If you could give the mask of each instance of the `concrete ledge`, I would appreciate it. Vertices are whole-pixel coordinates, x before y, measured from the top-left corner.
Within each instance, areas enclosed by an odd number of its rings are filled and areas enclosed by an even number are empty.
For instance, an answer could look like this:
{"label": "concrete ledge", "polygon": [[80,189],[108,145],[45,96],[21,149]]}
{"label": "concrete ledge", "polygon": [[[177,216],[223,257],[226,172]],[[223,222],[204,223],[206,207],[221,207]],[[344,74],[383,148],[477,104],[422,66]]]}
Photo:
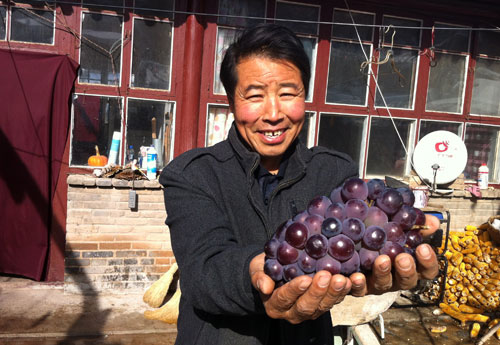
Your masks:
{"label": "concrete ledge", "polygon": [[67,176],[67,184],[74,187],[79,187],[77,186],[86,187],[111,188],[123,188],[146,189],[161,189],[162,187],[157,179],[155,180],[136,180],[132,181],[128,180],[112,178],[98,178],[91,175],[72,174]]}

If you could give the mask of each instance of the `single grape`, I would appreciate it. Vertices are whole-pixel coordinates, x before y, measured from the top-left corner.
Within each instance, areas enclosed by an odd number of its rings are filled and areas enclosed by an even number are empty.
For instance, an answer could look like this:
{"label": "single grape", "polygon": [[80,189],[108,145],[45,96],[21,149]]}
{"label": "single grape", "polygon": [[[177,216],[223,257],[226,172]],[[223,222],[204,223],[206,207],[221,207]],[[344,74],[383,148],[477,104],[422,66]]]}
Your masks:
{"label": "single grape", "polygon": [[323,221],[321,229],[321,233],[328,238],[332,237],[341,233],[342,231],[342,224],[340,220],[336,218],[332,217],[331,218],[327,218]]}
{"label": "single grape", "polygon": [[301,251],[298,261],[299,268],[304,272],[307,273],[314,273],[316,269],[316,259],[313,258],[309,255],[308,255],[306,251]]}
{"label": "single grape", "polygon": [[342,186],[340,186],[332,190],[331,195],[330,193],[330,198],[333,203],[338,202],[338,203],[342,203],[345,201],[342,199],[341,192]]}
{"label": "single grape", "polygon": [[390,188],[386,188],[379,196],[376,201],[376,205],[386,213],[389,215],[393,215],[399,210],[403,203],[403,198],[401,194],[395,189]]}
{"label": "single grape", "polygon": [[281,242],[283,242],[285,239],[285,235],[287,227],[294,222],[290,219],[280,224],[275,233],[273,236],[273,238],[275,238]]}
{"label": "single grape", "polygon": [[368,187],[365,181],[361,179],[357,178],[352,178],[346,181],[345,181],[341,190],[341,195],[343,200],[348,200],[355,199],[366,200],[368,195]]}
{"label": "single grape", "polygon": [[417,215],[416,214],[415,209],[411,206],[403,205],[393,216],[391,220],[394,222],[399,223],[404,231],[410,230],[413,226],[415,223]]}
{"label": "single grape", "polygon": [[368,208],[366,219],[365,217],[364,222],[364,223],[366,227],[373,225],[380,226],[381,226],[388,222],[388,217],[386,213],[376,206],[372,206]]}
{"label": "single grape", "polygon": [[385,232],[387,236],[387,241],[389,241],[397,243],[403,247],[406,242],[406,235],[399,224],[395,222],[389,222],[385,224],[382,227]]}
{"label": "single grape", "polygon": [[341,263],[341,269],[340,273],[346,276],[348,276],[353,273],[358,272],[360,268],[360,260],[358,252],[354,252],[352,257],[348,260]]}
{"label": "single grape", "polygon": [[350,259],[355,251],[354,242],[348,237],[342,234],[340,234],[333,237],[328,240],[328,254],[334,258],[342,262]]}
{"label": "single grape", "polygon": [[346,235],[348,237],[354,242],[356,243],[360,241],[363,237],[365,230],[365,225],[362,221],[357,218],[346,218],[342,223],[342,234]]}
{"label": "single grape", "polygon": [[298,276],[304,275],[304,273],[300,268],[297,263],[292,263],[294,264],[290,264],[283,267],[283,279],[287,282]]}
{"label": "single grape", "polygon": [[277,259],[277,250],[281,242],[277,239],[275,238],[271,238],[271,239],[267,241],[264,247],[264,251],[266,255],[267,258]]}
{"label": "single grape", "polygon": [[376,200],[385,189],[386,187],[384,181],[379,179],[372,179],[367,182],[368,192],[368,199],[372,200]]}
{"label": "single grape", "polygon": [[395,242],[390,241],[386,241],[386,242],[383,247],[379,250],[379,254],[382,255],[388,255],[393,263],[397,255],[404,252],[404,248],[399,244]]}
{"label": "single grape", "polygon": [[358,199],[351,199],[346,202],[345,207],[345,214],[346,218],[357,218],[363,221],[367,216],[368,212],[368,207],[366,203],[362,200]]}
{"label": "single grape", "polygon": [[310,237],[307,241],[305,246],[305,250],[309,255],[310,256],[315,259],[318,259],[326,255],[328,248],[328,240],[324,235],[320,234],[315,234]]}
{"label": "single grape", "polygon": [[361,248],[359,252],[360,266],[363,270],[367,271],[371,271],[372,270],[372,266],[375,260],[379,255],[379,251],[370,250],[365,248]]}
{"label": "single grape", "polygon": [[404,187],[397,188],[397,192],[398,190],[401,194],[403,198],[403,204],[409,206],[413,206],[415,202],[415,198],[414,194],[409,188],[405,187]]}
{"label": "single grape", "polygon": [[383,246],[385,242],[387,237],[385,231],[381,227],[375,226],[371,226],[365,229],[365,233],[362,240],[363,246],[369,249],[374,250],[380,250]]}
{"label": "single grape", "polygon": [[283,265],[286,265],[291,264],[297,262],[299,255],[299,250],[290,245],[289,243],[285,242],[281,242],[281,243],[278,248],[277,253],[277,258],[279,262]]}
{"label": "single grape", "polygon": [[316,266],[316,272],[318,272],[322,270],[325,270],[331,273],[332,275],[340,273],[341,265],[341,263],[335,259],[328,255],[325,255],[325,256],[318,260],[317,259]]}
{"label": "single grape", "polygon": [[324,196],[319,196],[314,198],[310,201],[308,205],[307,210],[311,215],[314,214],[320,215],[320,216],[324,217],[326,210],[332,202],[331,201],[328,197]]}
{"label": "single grape", "polygon": [[286,242],[287,242],[294,247],[298,249],[303,249],[308,237],[308,230],[306,225],[300,222],[294,222],[289,225],[286,231],[285,238]]}
{"label": "single grape", "polygon": [[264,273],[270,277],[276,282],[281,280],[283,277],[283,268],[281,264],[275,259],[268,259],[265,261],[264,268]]}
{"label": "single grape", "polygon": [[414,249],[423,242],[423,238],[419,230],[411,230],[406,233],[406,245],[413,249]]}
{"label": "single grape", "polygon": [[306,225],[309,231],[309,237],[315,234],[320,234],[321,232],[321,227],[324,220],[324,218],[318,215],[311,215],[305,219],[303,223]]}
{"label": "single grape", "polygon": [[416,218],[415,225],[417,225],[421,226],[425,225],[426,219],[425,214],[422,210],[418,208],[414,208],[416,214]]}
{"label": "single grape", "polygon": [[308,211],[304,210],[306,211],[303,211],[294,216],[292,219],[295,222],[304,222],[304,221],[309,215]]}
{"label": "single grape", "polygon": [[345,218],[345,204],[343,203],[337,202],[333,202],[327,209],[325,213],[325,218],[334,217],[340,220],[344,220]]}

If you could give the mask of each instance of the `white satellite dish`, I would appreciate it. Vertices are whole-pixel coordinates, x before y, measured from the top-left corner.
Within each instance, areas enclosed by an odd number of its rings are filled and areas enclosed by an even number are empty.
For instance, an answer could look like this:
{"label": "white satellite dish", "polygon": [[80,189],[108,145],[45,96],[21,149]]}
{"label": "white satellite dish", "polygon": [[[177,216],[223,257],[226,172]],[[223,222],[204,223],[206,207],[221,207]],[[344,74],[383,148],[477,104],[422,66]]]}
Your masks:
{"label": "white satellite dish", "polygon": [[425,180],[437,184],[445,184],[454,181],[464,171],[467,161],[467,150],[463,141],[455,134],[449,131],[439,130],[430,133],[424,136],[418,143],[415,148],[413,155],[413,165],[418,175]]}

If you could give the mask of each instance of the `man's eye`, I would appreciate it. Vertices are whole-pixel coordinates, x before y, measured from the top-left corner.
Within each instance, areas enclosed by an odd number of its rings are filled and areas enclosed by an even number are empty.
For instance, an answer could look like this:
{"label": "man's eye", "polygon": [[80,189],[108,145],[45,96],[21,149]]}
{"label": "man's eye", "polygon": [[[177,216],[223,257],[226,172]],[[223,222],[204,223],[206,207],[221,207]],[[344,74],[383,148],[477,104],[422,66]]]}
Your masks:
{"label": "man's eye", "polygon": [[252,99],[254,100],[262,98],[264,96],[257,94],[253,95],[249,95],[248,98],[248,99]]}

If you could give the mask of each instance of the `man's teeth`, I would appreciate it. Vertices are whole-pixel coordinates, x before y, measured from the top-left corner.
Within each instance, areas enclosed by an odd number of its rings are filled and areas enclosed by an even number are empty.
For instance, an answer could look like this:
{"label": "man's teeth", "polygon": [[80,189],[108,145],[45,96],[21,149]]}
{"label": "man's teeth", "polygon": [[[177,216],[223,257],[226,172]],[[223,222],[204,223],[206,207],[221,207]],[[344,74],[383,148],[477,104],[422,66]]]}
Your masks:
{"label": "man's teeth", "polygon": [[264,132],[265,137],[266,136],[267,137],[274,138],[279,136],[284,132],[281,130],[278,131],[266,132]]}

